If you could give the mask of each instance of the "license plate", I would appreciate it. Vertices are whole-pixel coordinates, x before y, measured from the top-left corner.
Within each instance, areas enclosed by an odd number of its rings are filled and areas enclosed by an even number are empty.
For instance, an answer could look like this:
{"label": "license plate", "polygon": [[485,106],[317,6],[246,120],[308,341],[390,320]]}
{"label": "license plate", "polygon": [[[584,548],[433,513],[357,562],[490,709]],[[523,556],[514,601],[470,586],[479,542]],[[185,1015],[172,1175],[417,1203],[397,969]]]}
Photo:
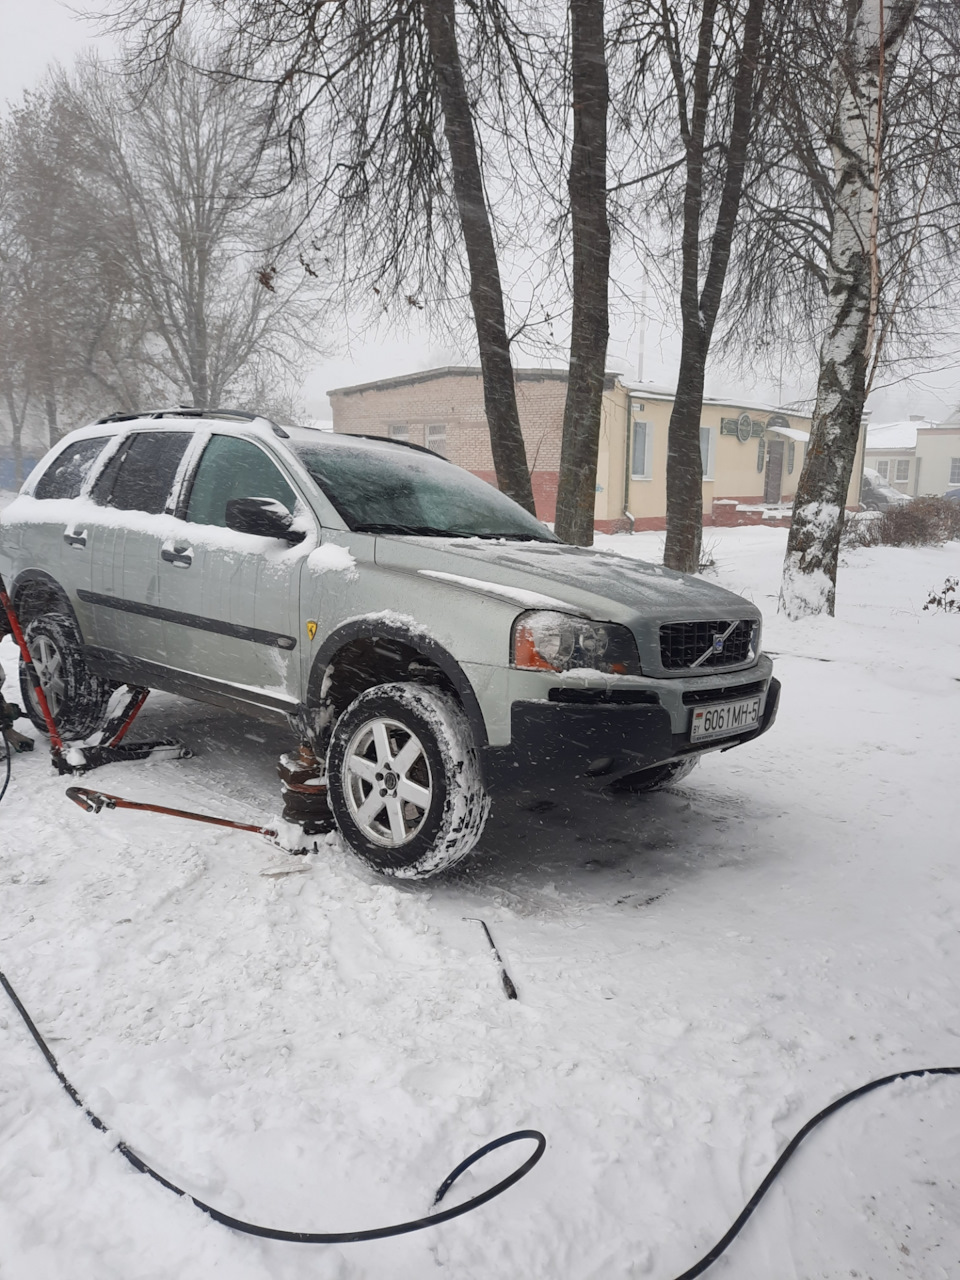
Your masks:
{"label": "license plate", "polygon": [[764,695],[760,694],[747,699],[698,707],[694,710],[691,729],[691,742],[749,731],[759,726]]}

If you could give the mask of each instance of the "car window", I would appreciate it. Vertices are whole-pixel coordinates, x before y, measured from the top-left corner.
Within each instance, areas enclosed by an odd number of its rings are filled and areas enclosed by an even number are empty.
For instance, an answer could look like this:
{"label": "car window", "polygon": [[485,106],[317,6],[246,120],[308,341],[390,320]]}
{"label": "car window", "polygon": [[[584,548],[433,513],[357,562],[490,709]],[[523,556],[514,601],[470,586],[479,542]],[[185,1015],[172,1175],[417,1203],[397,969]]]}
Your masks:
{"label": "car window", "polygon": [[226,527],[226,506],[229,499],[251,497],[269,498],[279,502],[292,512],[296,504],[296,495],[277,467],[261,448],[250,442],[226,436],[214,435],[203,453],[191,487],[185,518],[194,523]]}
{"label": "car window", "polygon": [[506,538],[541,541],[558,540],[532,515],[482,479],[432,454],[396,446],[366,447],[331,442],[323,445],[297,445],[296,454],[353,531],[374,533],[419,534],[430,536]]}
{"label": "car window", "polygon": [[80,440],[66,448],[45,471],[34,488],[33,497],[40,499],[55,499],[74,498],[78,496],[83,484],[110,438],[105,436]]}
{"label": "car window", "polygon": [[160,514],[164,512],[183,455],[192,438],[189,432],[139,432],[131,435],[107,465],[94,487],[92,496],[98,504],[124,510],[135,510],[151,514]]}

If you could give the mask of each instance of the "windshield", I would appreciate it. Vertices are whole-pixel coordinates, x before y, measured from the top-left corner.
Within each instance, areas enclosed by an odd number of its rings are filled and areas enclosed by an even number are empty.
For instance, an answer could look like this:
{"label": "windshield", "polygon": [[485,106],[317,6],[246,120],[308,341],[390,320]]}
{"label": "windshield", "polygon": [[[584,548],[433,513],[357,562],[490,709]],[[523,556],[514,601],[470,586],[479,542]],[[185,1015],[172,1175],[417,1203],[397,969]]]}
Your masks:
{"label": "windshield", "polygon": [[437,456],[384,442],[384,447],[341,443],[342,438],[322,445],[295,445],[295,453],[353,531],[377,534],[413,534],[430,536],[500,538],[554,542],[558,540],[533,516],[488,483]]}

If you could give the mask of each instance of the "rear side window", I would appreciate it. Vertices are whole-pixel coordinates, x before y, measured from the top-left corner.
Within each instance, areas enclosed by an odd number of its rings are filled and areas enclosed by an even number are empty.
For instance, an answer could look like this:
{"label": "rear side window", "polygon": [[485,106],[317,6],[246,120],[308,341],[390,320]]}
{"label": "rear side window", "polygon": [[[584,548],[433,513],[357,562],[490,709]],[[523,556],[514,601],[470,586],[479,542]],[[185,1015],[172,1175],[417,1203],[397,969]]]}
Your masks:
{"label": "rear side window", "polygon": [[190,433],[166,432],[141,432],[132,434],[108,464],[93,490],[93,498],[101,505],[123,510],[135,510],[150,514],[160,514],[164,512],[183,455],[192,438]]}
{"label": "rear side window", "polygon": [[203,454],[191,488],[186,515],[188,522],[226,527],[226,504],[232,498],[259,497],[277,500],[292,513],[296,504],[296,495],[272,460],[257,446],[244,440],[215,435],[211,439]]}
{"label": "rear side window", "polygon": [[33,496],[39,499],[55,499],[74,498],[78,496],[83,484],[108,441],[111,437],[98,437],[78,441],[65,449],[46,470],[35,486]]}

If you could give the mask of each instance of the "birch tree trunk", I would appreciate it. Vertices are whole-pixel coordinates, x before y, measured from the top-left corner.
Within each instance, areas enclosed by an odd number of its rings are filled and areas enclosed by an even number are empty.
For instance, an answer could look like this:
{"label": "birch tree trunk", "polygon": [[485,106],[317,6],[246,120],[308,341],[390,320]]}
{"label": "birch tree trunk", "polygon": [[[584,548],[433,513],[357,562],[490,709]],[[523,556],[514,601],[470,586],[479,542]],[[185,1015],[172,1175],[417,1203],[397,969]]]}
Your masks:
{"label": "birch tree trunk", "polygon": [[610,246],[606,187],[608,84],[604,28],[604,0],[570,0],[573,119],[573,136],[568,185],[571,206],[573,261],[573,296],[569,374],[563,426],[555,532],[566,542],[589,547],[593,543],[596,477],[603,389],[609,326],[608,297]]}
{"label": "birch tree trunk", "polygon": [[817,395],[810,437],[796,495],[781,584],[780,609],[792,620],[818,613],[834,614],[838,555],[847,495],[860,432],[869,363],[873,352],[880,278],[876,250],[883,136],[884,80],[915,14],[918,0],[854,0],[849,4],[846,36],[831,68],[836,104],[830,141],[834,164],[832,230],[828,267],[828,323],[821,347]]}

